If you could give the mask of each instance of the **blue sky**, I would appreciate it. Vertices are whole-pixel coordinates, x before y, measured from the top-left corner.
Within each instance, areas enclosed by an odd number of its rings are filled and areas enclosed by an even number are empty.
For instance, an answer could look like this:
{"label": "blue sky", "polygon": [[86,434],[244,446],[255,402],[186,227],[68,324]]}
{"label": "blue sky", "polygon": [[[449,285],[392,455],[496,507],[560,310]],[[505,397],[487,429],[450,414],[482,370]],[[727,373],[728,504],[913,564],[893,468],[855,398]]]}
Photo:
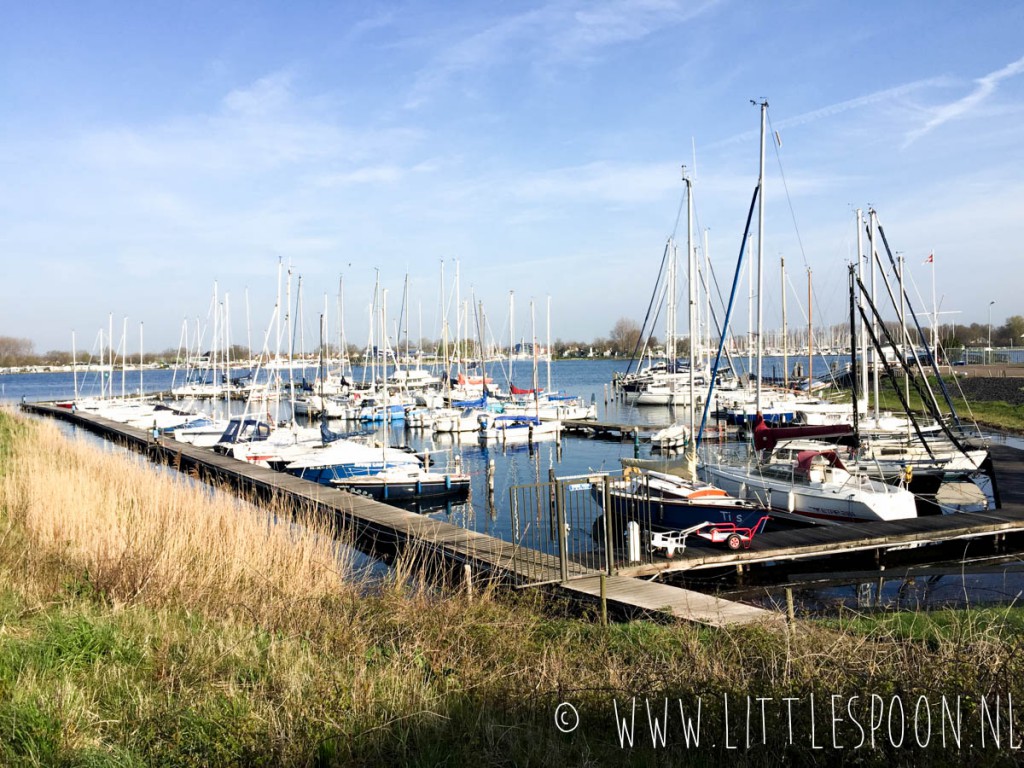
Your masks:
{"label": "blue sky", "polygon": [[214,281],[230,296],[233,339],[246,336],[245,293],[254,341],[261,338],[272,313],[279,257],[302,277],[307,341],[327,292],[334,314],[339,277],[344,277],[347,337],[363,344],[377,269],[394,319],[409,274],[412,335],[436,336],[442,261],[448,291],[459,260],[462,298],[481,301],[496,337],[507,335],[508,293],[516,292],[516,331],[526,331],[530,298],[537,302],[539,327],[550,295],[552,337],[585,340],[607,335],[620,316],[642,321],[667,237],[685,238],[680,165],[689,166],[699,237],[706,233],[717,278],[728,287],[758,166],[758,110],[750,100],[768,99],[770,124],[782,142],[768,151],[765,240],[765,321],[779,325],[778,258],[784,255],[793,288],[788,307],[792,323],[813,270],[816,320],[841,322],[845,312],[846,265],[855,253],[854,207],[874,207],[927,305],[931,303],[931,273],[923,260],[934,250],[936,290],[946,320],[987,322],[990,300],[993,323],[1024,312],[1019,279],[1024,243],[1024,9],[1019,2],[758,3],[648,0],[480,3],[175,2],[5,2],[0,33],[0,335],[31,338],[39,351],[70,348],[72,329],[86,351],[112,312],[117,335],[126,316],[133,350],[143,321],[147,349],[177,346],[183,319],[208,318]]}

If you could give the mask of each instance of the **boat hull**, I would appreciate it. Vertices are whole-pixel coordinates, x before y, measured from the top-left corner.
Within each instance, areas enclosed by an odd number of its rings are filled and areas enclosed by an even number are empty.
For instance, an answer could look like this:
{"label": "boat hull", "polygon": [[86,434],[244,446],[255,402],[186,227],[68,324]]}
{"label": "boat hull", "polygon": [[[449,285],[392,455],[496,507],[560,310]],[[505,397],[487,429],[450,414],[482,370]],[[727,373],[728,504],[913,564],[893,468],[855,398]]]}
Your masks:
{"label": "boat hull", "polygon": [[702,501],[668,497],[656,494],[638,493],[628,487],[628,483],[619,483],[619,487],[612,486],[605,502],[603,487],[596,484],[591,490],[597,502],[623,526],[628,522],[636,522],[644,529],[658,531],[677,531],[705,523],[717,524],[731,523],[741,527],[752,526],[765,514],[765,510],[741,499],[722,496],[716,496]]}

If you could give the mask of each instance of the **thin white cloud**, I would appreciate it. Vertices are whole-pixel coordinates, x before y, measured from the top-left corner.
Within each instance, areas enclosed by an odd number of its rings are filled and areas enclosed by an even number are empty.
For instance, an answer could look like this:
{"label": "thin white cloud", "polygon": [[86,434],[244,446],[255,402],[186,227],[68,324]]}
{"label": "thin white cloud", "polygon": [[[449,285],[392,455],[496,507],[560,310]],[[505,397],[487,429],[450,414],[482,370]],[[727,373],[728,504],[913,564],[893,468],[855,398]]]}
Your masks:
{"label": "thin white cloud", "polygon": [[[825,119],[829,119],[848,112],[887,103],[896,103],[902,101],[912,94],[923,89],[948,84],[949,80],[942,78],[928,78],[884,89],[826,106],[772,123],[773,128],[780,131],[787,128],[806,125]],[[710,144],[705,149],[710,149],[748,142],[758,135],[758,131],[753,129]]]}
{"label": "thin white cloud", "polygon": [[439,89],[463,73],[479,73],[509,58],[526,57],[535,66],[587,62],[602,49],[640,39],[703,14],[718,4],[718,0],[710,0],[694,4],[672,0],[616,0],[586,3],[571,1],[557,1],[519,15],[507,17],[450,45],[419,73],[406,105],[409,109],[421,106]]}
{"label": "thin white cloud", "polygon": [[934,129],[948,122],[967,116],[993,94],[1001,81],[1024,72],[1024,56],[1000,69],[976,80],[974,89],[967,95],[951,103],[935,109],[932,117],[920,128],[908,134],[905,146],[912,143]]}
{"label": "thin white cloud", "polygon": [[258,80],[250,86],[232,91],[224,98],[224,105],[229,112],[249,116],[263,116],[278,113],[287,108],[291,101],[291,74],[281,72],[273,74]]}

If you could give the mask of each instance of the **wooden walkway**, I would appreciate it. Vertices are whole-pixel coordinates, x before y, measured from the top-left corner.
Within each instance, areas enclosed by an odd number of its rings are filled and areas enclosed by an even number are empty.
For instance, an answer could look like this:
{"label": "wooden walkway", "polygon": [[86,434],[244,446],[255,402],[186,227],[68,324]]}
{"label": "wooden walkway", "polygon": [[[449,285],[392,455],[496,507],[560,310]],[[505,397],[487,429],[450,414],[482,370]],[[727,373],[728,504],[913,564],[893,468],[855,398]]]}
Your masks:
{"label": "wooden walkway", "polygon": [[570,419],[561,421],[563,432],[587,434],[598,439],[627,440],[649,440],[651,432],[657,428],[651,427],[645,428],[635,424],[616,422],[602,422],[584,419]]}
{"label": "wooden walkway", "polygon": [[1000,510],[993,512],[971,512],[920,517],[899,521],[830,526],[821,526],[762,534],[755,538],[748,550],[731,551],[701,547],[689,547],[670,560],[626,571],[634,575],[703,569],[723,566],[785,561],[872,551],[882,552],[926,545],[1024,532],[1024,512]]}
{"label": "wooden walkway", "polygon": [[[410,548],[427,558],[435,556],[450,566],[469,565],[475,575],[498,578],[516,584],[542,583],[580,601],[591,601],[600,598],[600,574],[572,562],[567,565],[569,581],[562,581],[559,558],[521,547],[505,541],[300,478],[247,463],[170,439],[155,443],[147,432],[93,415],[40,404],[22,404],[26,412],[60,418],[150,456],[154,460],[193,474],[212,484],[227,484],[241,493],[250,493],[262,498],[285,498],[301,509],[333,515],[340,524],[352,532],[363,548],[374,552],[396,548]],[[699,593],[625,576],[608,576],[605,583],[608,603],[626,612],[649,612],[714,626],[755,622],[774,623],[782,618],[777,613]]]}

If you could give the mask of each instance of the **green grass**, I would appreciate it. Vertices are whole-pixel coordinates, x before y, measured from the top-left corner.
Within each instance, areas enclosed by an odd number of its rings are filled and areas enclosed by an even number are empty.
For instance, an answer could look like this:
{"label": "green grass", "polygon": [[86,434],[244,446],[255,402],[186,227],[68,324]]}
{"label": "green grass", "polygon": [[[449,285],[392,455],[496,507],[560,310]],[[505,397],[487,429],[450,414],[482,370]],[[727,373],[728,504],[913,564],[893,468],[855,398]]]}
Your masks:
{"label": "green grass", "polygon": [[[969,422],[974,421],[982,426],[1009,432],[1020,433],[1024,432],[1024,405],[1015,406],[1002,401],[967,401],[951,392],[951,401],[962,421]],[[903,411],[903,405],[888,381],[880,382],[879,405],[881,409],[898,413]],[[923,414],[927,411],[923,406],[921,397],[912,386],[908,402],[912,412],[916,414]],[[944,401],[940,400],[943,412],[947,410]],[[939,394],[932,379],[933,391]],[[837,399],[843,400],[841,395]]]}

